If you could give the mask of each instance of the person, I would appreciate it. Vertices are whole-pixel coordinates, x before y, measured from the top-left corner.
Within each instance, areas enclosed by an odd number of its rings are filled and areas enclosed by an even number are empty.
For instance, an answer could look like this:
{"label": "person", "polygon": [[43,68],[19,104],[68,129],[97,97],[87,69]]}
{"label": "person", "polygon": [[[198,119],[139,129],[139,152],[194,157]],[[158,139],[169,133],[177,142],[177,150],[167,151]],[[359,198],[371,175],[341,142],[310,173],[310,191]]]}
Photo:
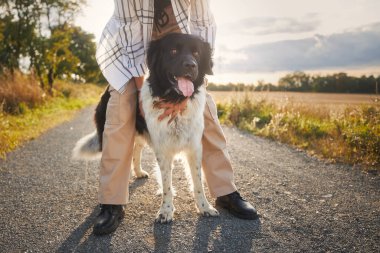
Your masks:
{"label": "person", "polygon": [[[216,26],[210,7],[209,0],[142,0],[138,1],[130,0],[114,0],[114,13],[104,29],[97,49],[96,56],[100,69],[110,85],[110,99],[107,106],[105,127],[103,135],[103,149],[100,163],[99,192],[98,196],[101,210],[95,221],[93,231],[97,235],[107,234],[116,230],[124,216],[124,207],[128,201],[128,187],[134,143],[136,107],[136,93],[141,87],[147,70],[145,60],[147,49],[150,41],[157,39],[169,33],[181,33],[194,34],[200,36],[214,48]],[[226,140],[217,117],[216,105],[208,93],[204,115],[205,119],[204,133],[202,138],[203,152],[202,167],[211,196],[216,198],[216,205],[227,209],[234,215],[243,219],[257,219],[258,215],[254,207],[240,196],[234,183],[233,171],[226,147]],[[178,113],[185,105],[172,105],[164,104],[166,115]]]}

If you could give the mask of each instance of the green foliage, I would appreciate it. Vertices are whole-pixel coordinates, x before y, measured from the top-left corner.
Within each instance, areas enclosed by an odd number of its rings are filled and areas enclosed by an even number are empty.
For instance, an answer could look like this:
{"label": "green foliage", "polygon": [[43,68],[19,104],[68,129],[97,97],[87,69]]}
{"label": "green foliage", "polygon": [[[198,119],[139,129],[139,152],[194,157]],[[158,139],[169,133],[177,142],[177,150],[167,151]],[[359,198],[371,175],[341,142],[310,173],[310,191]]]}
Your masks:
{"label": "green foliage", "polygon": [[254,132],[259,128],[269,123],[272,118],[272,114],[274,110],[274,105],[266,103],[264,99],[256,103],[252,102],[247,95],[240,101],[234,100],[229,104],[218,104],[217,107],[221,122],[238,126],[239,128]]}
{"label": "green foliage", "polygon": [[246,85],[243,83],[239,83],[235,84],[231,83],[224,85],[220,85],[212,83],[208,83],[207,88],[208,90],[213,91],[252,91],[252,88],[255,86],[250,85]]}
{"label": "green foliage", "polygon": [[349,155],[353,157],[363,157],[370,156],[375,163],[380,164],[380,109],[375,107],[367,106],[362,108],[359,110],[346,110],[344,119],[338,122],[336,122],[337,126],[340,130],[341,135],[345,142],[350,146],[350,150]]}
{"label": "green foliage", "polygon": [[332,116],[329,112],[320,113],[315,108],[290,105],[280,107],[269,103],[263,100],[258,102],[251,102],[248,97],[240,101],[234,101],[228,104],[218,104],[218,110],[220,113],[220,119],[222,123],[233,125],[241,129],[246,130],[259,135],[291,144],[309,151],[310,153],[320,155],[331,160],[352,163],[358,163],[373,166],[380,168],[380,107],[376,106],[365,106],[357,108],[348,108],[341,114]]}
{"label": "green foliage", "polygon": [[93,42],[95,39],[94,35],[85,32],[79,27],[75,27],[71,26],[69,33],[71,38],[70,39],[71,42],[69,46],[69,50],[79,59],[79,64],[71,71],[74,75],[74,81],[81,81],[93,83],[106,82],[100,71],[95,57],[96,51],[96,44]]}
{"label": "green foliage", "polygon": [[[74,17],[86,1],[81,1],[52,0],[46,1],[16,0],[16,1],[5,1],[0,2],[0,8],[2,11],[0,15],[0,74],[9,73],[12,75],[17,71],[21,70],[31,72],[37,76],[42,88],[50,93],[53,93],[53,84],[56,79],[85,82],[99,82],[104,81],[97,66],[95,58],[95,53],[96,47],[94,41],[94,36],[85,32],[80,28],[73,25]],[[27,58],[30,64],[24,62]]]}
{"label": "green foliage", "polygon": [[295,72],[292,74],[288,74],[280,79],[279,82],[279,87],[282,87],[286,89],[284,90],[291,91],[310,91],[311,85],[310,86],[310,81],[311,77],[308,75],[302,72]]}

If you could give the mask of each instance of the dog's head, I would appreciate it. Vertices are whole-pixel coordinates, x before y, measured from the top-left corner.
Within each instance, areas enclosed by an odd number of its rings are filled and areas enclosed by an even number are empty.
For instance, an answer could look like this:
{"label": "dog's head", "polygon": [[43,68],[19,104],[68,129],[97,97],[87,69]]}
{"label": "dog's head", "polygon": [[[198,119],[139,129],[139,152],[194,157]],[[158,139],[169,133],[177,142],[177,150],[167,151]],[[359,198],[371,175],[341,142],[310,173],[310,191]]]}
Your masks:
{"label": "dog's head", "polygon": [[206,74],[212,74],[212,68],[211,49],[209,44],[198,37],[186,34],[170,34],[160,39],[151,42],[147,55],[147,63],[150,73],[148,80],[151,86],[153,96],[157,96],[168,100],[175,101],[180,100],[186,97],[190,97],[197,93],[199,88],[203,83]]}

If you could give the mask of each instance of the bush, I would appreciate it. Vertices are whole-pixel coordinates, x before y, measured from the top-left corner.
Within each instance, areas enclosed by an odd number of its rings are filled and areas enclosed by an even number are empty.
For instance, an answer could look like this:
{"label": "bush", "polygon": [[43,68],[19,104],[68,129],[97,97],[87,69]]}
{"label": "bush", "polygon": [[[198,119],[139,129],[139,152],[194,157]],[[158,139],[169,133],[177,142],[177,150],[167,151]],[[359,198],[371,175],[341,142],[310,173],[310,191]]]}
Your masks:
{"label": "bush", "polygon": [[254,104],[249,98],[247,94],[241,101],[233,100],[232,103],[226,105],[218,104],[218,110],[221,122],[227,124],[231,124],[237,126],[242,129],[255,132],[258,129],[269,123],[271,120],[274,107],[272,104],[268,104],[264,99]]}
{"label": "bush", "polygon": [[352,163],[357,163],[379,167],[380,163],[380,107],[374,106],[369,106],[353,108],[346,108],[343,113],[337,114],[323,109],[319,107],[305,106],[290,104],[280,107],[262,100],[257,102],[252,101],[247,97],[240,101],[236,101],[226,104],[218,104],[218,110],[220,113],[220,119],[222,123],[233,125],[256,134],[274,139],[308,150],[310,153],[320,155],[331,160]]}
{"label": "bush", "polygon": [[32,75],[24,75],[18,72],[17,72],[12,76],[8,75],[4,75],[0,76],[0,102],[1,106],[0,111],[7,113],[16,114],[22,114],[26,109],[34,107],[43,103],[46,95],[43,90],[39,87],[38,83]]}

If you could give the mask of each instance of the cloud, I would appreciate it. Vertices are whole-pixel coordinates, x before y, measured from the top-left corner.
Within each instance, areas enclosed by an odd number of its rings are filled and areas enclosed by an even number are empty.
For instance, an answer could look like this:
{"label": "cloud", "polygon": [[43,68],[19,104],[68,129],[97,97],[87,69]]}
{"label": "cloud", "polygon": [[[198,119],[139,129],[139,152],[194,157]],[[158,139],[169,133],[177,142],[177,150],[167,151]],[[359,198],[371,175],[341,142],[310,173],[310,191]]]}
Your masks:
{"label": "cloud", "polygon": [[317,14],[312,13],[307,15],[301,19],[297,19],[288,17],[253,17],[244,19],[225,25],[223,32],[227,32],[232,30],[238,32],[242,34],[259,35],[266,35],[284,33],[298,33],[311,32],[316,30],[320,23]]}
{"label": "cloud", "polygon": [[[334,34],[326,36],[322,35],[296,40],[287,40],[248,46],[238,50],[231,50],[228,52],[225,48],[223,51],[229,54],[234,54],[245,55],[246,57],[230,61],[223,61],[223,64],[219,64],[218,68],[224,71],[261,72],[307,70],[313,70],[339,67],[348,67],[371,66],[380,64],[380,22],[341,33]],[[223,60],[223,53],[219,58]]]}

